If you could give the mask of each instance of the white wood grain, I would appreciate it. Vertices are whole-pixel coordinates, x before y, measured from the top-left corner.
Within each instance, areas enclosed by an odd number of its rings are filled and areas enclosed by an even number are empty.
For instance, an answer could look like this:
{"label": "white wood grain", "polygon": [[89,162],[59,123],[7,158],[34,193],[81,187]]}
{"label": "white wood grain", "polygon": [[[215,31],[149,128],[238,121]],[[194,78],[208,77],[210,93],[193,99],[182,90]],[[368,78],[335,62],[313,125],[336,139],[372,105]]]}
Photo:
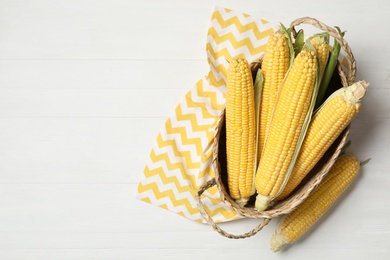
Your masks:
{"label": "white wood grain", "polygon": [[[69,118],[9,118],[0,120],[0,147],[2,147],[0,165],[0,183],[138,183],[157,131],[166,120],[162,118],[158,120],[152,118]],[[370,120],[365,118],[357,118],[352,125],[351,133],[349,137],[352,141],[350,151],[355,153],[363,159],[372,158],[371,162],[364,167],[370,169],[369,178],[375,182],[379,177],[386,184],[387,164],[377,163],[386,160],[388,154],[383,152],[390,144],[388,133],[390,126],[390,118]],[[21,158],[23,163],[12,163]]]}
{"label": "white wood grain", "polygon": [[[208,26],[210,13],[205,10],[204,3],[199,8],[196,2],[181,4],[177,1],[105,1],[79,0],[61,1],[35,1],[17,0],[15,1],[2,1],[0,17],[8,22],[2,27],[3,36],[0,46],[1,51],[0,58],[5,59],[160,59],[204,59],[206,56],[203,48],[198,48],[198,44],[204,41]],[[186,22],[189,19],[200,26],[192,26],[190,31]]]}
{"label": "white wood grain", "polygon": [[[390,6],[386,0],[359,1],[355,0],[318,2],[305,0],[285,1],[280,0],[266,1],[201,0],[197,1],[163,0],[71,0],[65,1],[53,0],[0,0],[0,259],[201,259],[205,258],[220,259],[387,259],[390,252],[390,225],[386,217],[390,214],[389,191],[390,177],[388,156],[390,121],[389,115],[390,51],[384,44],[390,40],[386,33],[390,18]],[[346,37],[356,57],[358,69],[357,79],[365,79],[372,84],[363,103],[362,111],[352,125],[350,150],[362,159],[373,158],[364,168],[358,180],[306,237],[289,249],[274,255],[269,249],[269,239],[273,233],[274,221],[255,237],[244,240],[230,240],[219,235],[208,226],[193,222],[170,212],[135,199],[135,191],[155,136],[167,117],[182,97],[208,69],[205,47],[210,16],[216,4],[288,25],[295,18],[310,15],[330,25],[338,25],[347,32]],[[246,220],[222,224],[223,228],[233,233],[243,233],[255,226],[258,220]]]}
{"label": "white wood grain", "polygon": [[[166,211],[132,199],[132,191],[137,185],[117,184],[40,184],[36,185],[26,184],[3,184],[1,188],[0,206],[4,210],[0,217],[2,235],[0,239],[1,254],[8,257],[17,252],[39,251],[44,255],[66,251],[65,255],[74,257],[84,249],[85,254],[95,257],[102,251],[106,250],[114,254],[105,256],[109,258],[117,254],[113,250],[124,250],[132,256],[136,256],[143,251],[144,260],[162,253],[166,257],[167,251],[171,257],[178,257],[185,252],[192,254],[204,254],[209,251],[218,259],[244,251],[252,257],[269,257],[276,256],[268,250],[268,241],[273,231],[274,221],[256,237],[245,240],[229,240],[219,235],[206,225],[195,223]],[[376,259],[380,258],[387,244],[383,237],[389,231],[383,228],[388,220],[380,216],[383,209],[371,204],[367,192],[362,192],[366,182],[361,177],[327,215],[319,225],[305,238],[287,252],[293,259],[303,256],[320,257],[333,255],[337,258],[350,254],[356,254],[355,250],[359,251],[358,259],[369,257]],[[257,220],[243,220],[232,223],[226,223],[221,226],[235,234],[256,226]],[[353,216],[362,215],[369,210],[373,216],[369,224]],[[348,230],[354,230],[353,234],[333,227],[345,226],[348,218]],[[375,196],[385,196],[384,189]],[[356,203],[363,207],[356,209]],[[323,250],[323,248],[332,248],[332,250]],[[372,234],[369,240],[367,234]],[[339,241],[343,240],[342,246]]]}
{"label": "white wood grain", "polygon": [[[188,91],[187,89],[163,89],[159,88],[155,89],[151,88],[143,89],[40,89],[36,88],[30,89],[8,89],[0,89],[0,111],[0,117],[92,117],[134,117],[138,118],[147,117],[161,117],[166,118]],[[193,84],[189,84],[189,88],[193,88]]]}
{"label": "white wood grain", "polygon": [[[154,140],[165,119],[145,118],[128,119],[118,118],[47,118],[19,119],[0,119],[0,158],[0,183],[101,183],[137,183],[139,180]],[[20,159],[21,163],[13,164]]]}
{"label": "white wood grain", "polygon": [[[132,89],[51,89],[31,88],[25,89],[15,88],[0,89],[0,117],[10,118],[23,117],[104,117],[114,118],[117,117],[144,118],[159,117],[166,118],[174,109],[179,101],[181,101],[190,88],[194,87],[194,84],[188,84],[188,89],[182,88],[177,89],[171,88],[164,89],[160,88]],[[371,101],[370,103],[364,102],[360,117],[385,118],[389,117],[388,111],[390,108],[390,104],[386,101],[390,99],[390,90],[387,88],[376,88],[374,84],[369,89],[367,93],[367,98]]]}
{"label": "white wood grain", "polygon": [[14,90],[19,89],[126,89],[149,89],[147,88],[176,89],[178,88],[187,89],[191,88],[201,75],[206,75],[208,71],[209,67],[206,60],[119,60],[115,59],[111,60],[82,60],[0,60],[0,89],[9,88]]}

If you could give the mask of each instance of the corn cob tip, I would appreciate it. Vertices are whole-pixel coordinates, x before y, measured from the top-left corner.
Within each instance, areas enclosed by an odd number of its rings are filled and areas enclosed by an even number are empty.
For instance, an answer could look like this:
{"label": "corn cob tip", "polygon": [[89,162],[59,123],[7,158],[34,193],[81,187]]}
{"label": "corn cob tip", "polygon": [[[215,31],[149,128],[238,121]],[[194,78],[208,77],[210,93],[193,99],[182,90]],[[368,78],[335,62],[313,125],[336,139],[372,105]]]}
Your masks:
{"label": "corn cob tip", "polygon": [[279,251],[287,245],[288,243],[287,239],[284,237],[282,233],[277,230],[273,235],[271,238],[270,243],[270,247],[273,252],[277,252]]}
{"label": "corn cob tip", "polygon": [[356,82],[357,88],[354,94],[355,98],[360,100],[361,99],[363,98],[366,93],[367,89],[367,88],[369,85],[369,83],[363,80],[364,81],[360,81]]}
{"label": "corn cob tip", "polygon": [[239,206],[244,207],[247,203],[249,200],[249,198],[239,198],[241,199],[236,199],[235,201]]}
{"label": "corn cob tip", "polygon": [[272,199],[271,197],[260,194],[259,193],[256,197],[255,206],[256,210],[259,211],[263,211],[267,209],[268,205]]}
{"label": "corn cob tip", "polygon": [[344,93],[345,100],[350,102],[351,104],[355,104],[360,102],[360,101],[365,95],[367,91],[367,88],[369,84],[365,81],[359,81],[355,83],[348,88],[346,90]]}

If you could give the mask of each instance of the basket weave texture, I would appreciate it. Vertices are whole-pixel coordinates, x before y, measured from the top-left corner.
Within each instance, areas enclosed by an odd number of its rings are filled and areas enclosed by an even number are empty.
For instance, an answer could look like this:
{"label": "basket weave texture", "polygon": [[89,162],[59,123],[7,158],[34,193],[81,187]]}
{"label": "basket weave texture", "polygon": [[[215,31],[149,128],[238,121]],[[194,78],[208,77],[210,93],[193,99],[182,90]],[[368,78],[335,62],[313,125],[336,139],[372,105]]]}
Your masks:
{"label": "basket weave texture", "polygon": [[[260,212],[254,208],[254,195],[246,206],[240,206],[231,198],[227,189],[226,150],[225,117],[225,110],[223,110],[216,127],[215,136],[213,146],[213,159],[212,166],[215,173],[215,177],[202,185],[197,193],[196,198],[198,205],[202,215],[208,224],[215,230],[225,237],[236,239],[249,237],[254,235],[258,232],[274,218],[291,212],[308,197],[313,190],[318,186],[334,164],[346,143],[350,128],[350,125],[344,130],[308,175],[291,195],[282,201],[278,202],[273,202],[267,210]],[[205,211],[201,200],[201,196],[205,190],[217,184],[221,200],[228,206],[236,211],[242,216],[248,218],[262,219],[259,225],[252,230],[242,235],[236,235],[228,233],[220,228]],[[342,86],[346,87],[350,85],[354,82],[356,73],[356,63],[351,50],[348,44],[336,30],[313,18],[307,17],[303,17],[293,21],[290,26],[293,36],[296,36],[295,26],[302,24],[308,24],[326,32],[339,42],[344,52],[345,58],[348,62],[348,74],[346,76],[339,63],[337,69],[333,75],[328,90],[329,94]],[[251,66],[252,74],[255,75],[257,71],[261,66],[261,60],[251,61]]]}

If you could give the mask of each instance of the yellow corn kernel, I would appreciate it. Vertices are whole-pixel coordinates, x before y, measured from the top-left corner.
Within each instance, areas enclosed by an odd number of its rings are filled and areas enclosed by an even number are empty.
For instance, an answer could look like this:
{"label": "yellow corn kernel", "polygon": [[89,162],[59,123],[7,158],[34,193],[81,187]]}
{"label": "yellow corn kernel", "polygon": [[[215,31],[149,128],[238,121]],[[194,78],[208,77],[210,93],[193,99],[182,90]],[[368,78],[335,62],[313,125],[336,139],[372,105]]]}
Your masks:
{"label": "yellow corn kernel", "polygon": [[231,61],[229,65],[227,78],[226,101],[226,134],[227,144],[226,142],[227,163],[228,185],[231,197],[237,201],[241,205],[245,205],[251,195],[255,192],[253,183],[255,164],[256,128],[254,97],[254,90],[251,70],[246,59],[238,58]]}
{"label": "yellow corn kernel", "polygon": [[273,113],[270,125],[261,157],[255,180],[255,186],[258,194],[255,205],[257,210],[262,211],[266,209],[270,201],[282,190],[289,172],[290,165],[293,159],[305,120],[312,102],[312,97],[315,87],[317,71],[317,60],[315,51],[310,51],[304,47],[301,52],[297,55],[291,68],[281,88]]}
{"label": "yellow corn kernel", "polygon": [[260,106],[260,119],[258,143],[258,156],[257,160],[259,163],[262,149],[265,141],[266,131],[268,129],[271,119],[272,113],[276,100],[280,84],[281,84],[290,65],[290,52],[288,40],[285,34],[279,31],[274,35],[269,38],[266,48],[262,63],[262,72],[264,78]]}
{"label": "yellow corn kernel", "polygon": [[312,44],[315,49],[317,53],[318,57],[321,78],[325,70],[329,55],[330,51],[329,42],[329,35],[326,33],[323,34],[318,34],[314,36],[309,39],[311,44]]}
{"label": "yellow corn kernel", "polygon": [[358,113],[361,105],[361,100],[365,94],[367,89],[368,83],[364,81],[360,81],[348,87],[337,90],[334,94],[329,97],[312,118],[300,150],[292,172],[288,181],[283,191],[276,199],[281,200],[287,197],[299,184],[302,180],[312,169],[325,153],[340,134]]}
{"label": "yellow corn kernel", "polygon": [[336,200],[346,189],[350,185],[357,175],[360,169],[360,161],[353,155],[347,154],[340,157],[335,163],[328,174],[314,191],[309,195],[307,199],[303,202],[294,210],[289,214],[283,217],[278,223],[274,234],[271,239],[271,249],[276,252],[289,243],[292,243],[298,240],[332,205]]}

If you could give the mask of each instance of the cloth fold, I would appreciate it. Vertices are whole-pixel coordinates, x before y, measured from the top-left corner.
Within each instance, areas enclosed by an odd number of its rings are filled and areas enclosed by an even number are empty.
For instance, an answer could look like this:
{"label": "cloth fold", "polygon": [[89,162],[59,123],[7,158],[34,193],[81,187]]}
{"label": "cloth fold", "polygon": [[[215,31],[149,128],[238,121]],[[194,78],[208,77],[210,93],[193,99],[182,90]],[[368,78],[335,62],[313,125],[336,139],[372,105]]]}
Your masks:
{"label": "cloth fold", "polygon": [[[168,118],[160,131],[152,148],[137,190],[136,198],[148,203],[164,208],[187,218],[199,222],[204,222],[201,216],[195,200],[196,193],[201,185],[214,177],[214,172],[211,165],[212,157],[212,146],[217,122],[225,103],[225,84],[228,61],[235,57],[244,57],[249,61],[256,60],[263,54],[268,37],[274,33],[278,25],[246,14],[220,7],[216,7],[212,13],[210,26],[207,35],[206,51],[210,70],[208,74],[200,79],[187,93]],[[202,200],[209,215],[217,222],[224,222],[241,218],[237,213],[221,201],[218,189],[214,186],[206,191]]]}

